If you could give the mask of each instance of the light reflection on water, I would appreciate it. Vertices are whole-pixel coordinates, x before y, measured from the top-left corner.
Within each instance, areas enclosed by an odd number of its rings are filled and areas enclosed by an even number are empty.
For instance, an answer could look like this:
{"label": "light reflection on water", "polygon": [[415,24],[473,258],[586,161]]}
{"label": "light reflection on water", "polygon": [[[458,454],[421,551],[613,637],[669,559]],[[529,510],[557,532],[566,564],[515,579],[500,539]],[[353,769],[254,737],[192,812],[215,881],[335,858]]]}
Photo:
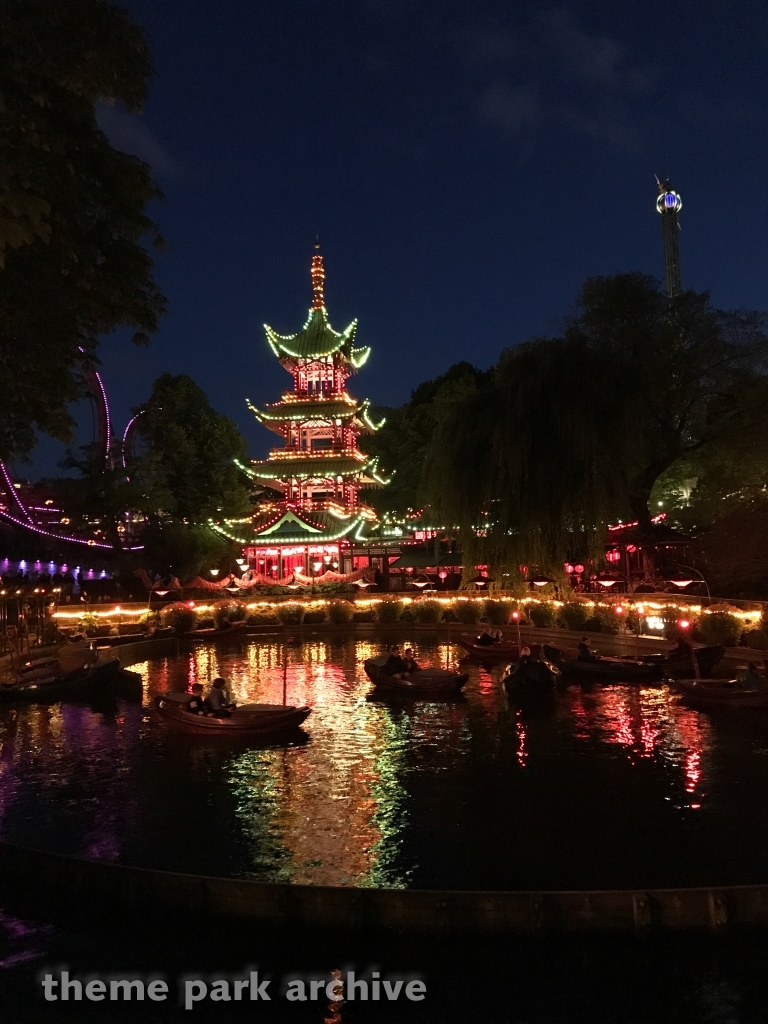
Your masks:
{"label": "light reflection on water", "polygon": [[[768,845],[762,812],[768,793],[762,760],[768,723],[733,715],[713,718],[684,706],[663,687],[571,687],[548,706],[517,707],[499,687],[503,669],[465,665],[471,675],[463,699],[444,702],[390,702],[373,697],[361,663],[385,649],[384,642],[315,639],[286,644],[268,636],[229,647],[201,646],[179,657],[133,666],[142,678],[142,702],[109,696],[90,704],[0,710],[0,836],[86,857],[167,868],[317,884],[400,887],[505,887],[696,884],[768,878]],[[281,703],[285,684],[289,703],[311,705],[305,741],[263,748],[231,741],[175,734],[148,706],[155,693],[209,681],[224,675],[236,700]],[[449,639],[422,636],[412,643],[422,664],[455,664],[460,654]],[[734,836],[744,848],[734,857]]]}

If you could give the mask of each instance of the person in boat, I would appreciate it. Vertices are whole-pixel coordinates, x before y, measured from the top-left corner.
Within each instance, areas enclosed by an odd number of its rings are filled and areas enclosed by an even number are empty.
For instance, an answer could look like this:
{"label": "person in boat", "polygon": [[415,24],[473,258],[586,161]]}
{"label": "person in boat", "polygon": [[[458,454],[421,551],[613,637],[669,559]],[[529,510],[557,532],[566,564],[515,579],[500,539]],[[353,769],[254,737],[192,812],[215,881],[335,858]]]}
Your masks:
{"label": "person in boat", "polygon": [[581,641],[578,645],[578,660],[584,662],[594,662],[599,660],[599,656],[589,647],[589,639],[583,636]]}
{"label": "person in boat", "polygon": [[420,671],[420,667],[413,657],[413,648],[405,648],[403,660],[405,664],[405,674],[407,677],[414,672]]}
{"label": "person in boat", "polygon": [[484,646],[489,646],[493,645],[496,641],[494,637],[485,629],[482,634],[478,636],[475,640],[476,644]]}
{"label": "person in boat", "polygon": [[400,650],[398,646],[392,647],[392,649],[382,669],[386,674],[397,678],[401,678],[403,673],[407,671],[406,663],[400,654]]}
{"label": "person in boat", "polygon": [[192,695],[186,705],[186,711],[194,715],[207,716],[211,715],[203,698],[203,688],[201,684],[195,683],[191,688]]}
{"label": "person in boat", "polygon": [[676,646],[669,652],[669,659],[677,661],[686,661],[690,662],[693,657],[693,647],[687,640],[684,635],[680,634],[677,638]]}
{"label": "person in boat", "polygon": [[736,685],[740,689],[747,691],[756,691],[765,689],[765,683],[754,663],[749,662],[745,671],[738,677]]}
{"label": "person in boat", "polygon": [[520,656],[518,660],[518,664],[526,664],[531,661],[531,649],[527,646],[523,646],[520,652]]}
{"label": "person in boat", "polygon": [[230,701],[226,680],[220,677],[216,677],[212,682],[211,687],[205,699],[205,704],[214,717],[223,718],[230,717],[232,711],[235,707],[234,703]]}

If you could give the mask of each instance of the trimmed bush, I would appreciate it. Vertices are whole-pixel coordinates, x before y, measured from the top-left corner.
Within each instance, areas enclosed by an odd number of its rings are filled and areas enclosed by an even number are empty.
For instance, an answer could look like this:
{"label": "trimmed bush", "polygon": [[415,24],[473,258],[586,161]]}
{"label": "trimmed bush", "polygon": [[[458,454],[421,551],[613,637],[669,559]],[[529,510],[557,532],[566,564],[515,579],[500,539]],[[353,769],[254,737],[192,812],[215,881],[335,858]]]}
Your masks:
{"label": "trimmed bush", "polygon": [[353,622],[360,623],[371,623],[376,621],[376,611],[372,606],[364,610],[356,610],[353,614]]}
{"label": "trimmed bush", "polygon": [[417,622],[427,624],[437,623],[441,621],[443,612],[443,607],[440,601],[430,599],[422,599],[414,604],[414,613]]}
{"label": "trimmed bush", "polygon": [[479,601],[471,600],[466,600],[462,601],[457,601],[450,607],[459,622],[470,625],[477,625],[480,621],[482,611],[482,607]]}
{"label": "trimmed bush", "polygon": [[191,631],[196,627],[197,619],[197,612],[187,604],[179,602],[175,602],[163,607],[161,614],[161,619],[164,626],[172,626],[179,635],[183,635]]}
{"label": "trimmed bush", "polygon": [[697,623],[698,631],[706,645],[722,645],[726,647],[732,647],[737,645],[741,634],[741,624],[735,616],[727,613],[717,612],[718,613],[702,614]]}
{"label": "trimmed bush", "polygon": [[304,616],[304,624],[316,624],[325,622],[327,618],[326,611],[324,608],[318,608],[307,611]]}
{"label": "trimmed bush", "polygon": [[241,622],[246,620],[247,616],[247,607],[243,602],[234,600],[225,600],[217,603],[213,611],[213,617],[215,624],[218,629],[226,628],[226,622]]}
{"label": "trimmed bush", "polygon": [[342,600],[336,600],[329,603],[327,611],[330,622],[336,624],[347,624],[352,622],[354,614],[354,605],[350,602]]}
{"label": "trimmed bush", "polygon": [[506,625],[509,621],[509,617],[511,609],[509,604],[501,600],[489,599],[484,602],[483,609],[483,619],[488,623],[495,626],[499,626]]}
{"label": "trimmed bush", "polygon": [[[274,625],[278,624],[278,620],[275,615],[264,613],[253,613],[248,616],[246,621],[248,625]],[[305,622],[307,617],[305,616]]]}
{"label": "trimmed bush", "polygon": [[564,604],[559,610],[557,617],[557,624],[564,629],[574,631],[579,631],[585,629],[585,624],[591,615],[584,603],[575,601]]}
{"label": "trimmed bush", "polygon": [[305,606],[297,603],[283,603],[276,606],[275,614],[280,624],[286,626],[301,625],[305,617]]}
{"label": "trimmed bush", "polygon": [[377,607],[377,617],[379,622],[384,623],[394,623],[400,619],[405,605],[400,601],[390,600],[380,601]]}
{"label": "trimmed bush", "polygon": [[405,622],[416,622],[416,617],[412,608],[413,607],[405,607],[402,612],[400,617],[400,621]]}
{"label": "trimmed bush", "polygon": [[527,608],[528,617],[536,628],[549,628],[553,626],[554,622],[554,610],[552,606],[548,604],[544,604],[530,603]]}
{"label": "trimmed bush", "polygon": [[742,636],[742,643],[748,648],[755,649],[768,650],[768,631],[764,628],[753,628],[744,632]]}

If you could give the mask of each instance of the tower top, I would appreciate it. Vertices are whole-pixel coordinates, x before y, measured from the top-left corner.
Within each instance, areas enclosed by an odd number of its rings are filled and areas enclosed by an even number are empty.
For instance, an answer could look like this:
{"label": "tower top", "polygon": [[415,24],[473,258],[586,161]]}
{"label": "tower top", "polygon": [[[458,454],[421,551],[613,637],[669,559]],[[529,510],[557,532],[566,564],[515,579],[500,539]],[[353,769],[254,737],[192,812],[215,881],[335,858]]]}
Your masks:
{"label": "tower top", "polygon": [[680,195],[673,190],[669,178],[663,181],[656,177],[659,194],[656,203],[656,209],[660,214],[671,213],[677,214],[682,208],[682,201]]}
{"label": "tower top", "polygon": [[319,242],[315,242],[315,251],[311,261],[311,276],[313,293],[312,310],[320,310],[325,308],[324,295],[324,283],[325,273],[324,269],[323,258],[319,251],[320,247]]}

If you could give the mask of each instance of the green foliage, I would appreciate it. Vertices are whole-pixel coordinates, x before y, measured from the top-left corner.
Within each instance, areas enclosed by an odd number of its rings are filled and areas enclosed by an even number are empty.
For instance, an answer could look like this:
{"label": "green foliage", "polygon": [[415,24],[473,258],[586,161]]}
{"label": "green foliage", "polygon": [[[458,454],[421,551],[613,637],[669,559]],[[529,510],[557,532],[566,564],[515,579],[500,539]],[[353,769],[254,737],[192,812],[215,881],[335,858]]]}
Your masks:
{"label": "green foliage", "polygon": [[205,567],[218,562],[230,552],[231,544],[208,527],[187,523],[164,520],[153,517],[142,537],[145,547],[144,557],[151,566],[164,574],[174,574],[182,580],[187,580],[201,574]]}
{"label": "green foliage", "polygon": [[234,464],[234,459],[245,460],[247,445],[234,423],[227,417],[212,408],[204,392],[186,375],[173,376],[165,373],[155,381],[152,394],[137,422],[137,430],[149,450],[147,455],[136,460],[130,471],[153,490],[165,492],[169,505],[162,511],[175,519],[199,524],[214,519],[243,515],[250,509],[249,495],[243,475]]}
{"label": "green foliage", "polygon": [[[761,403],[744,397],[759,388],[766,345],[764,317],[753,313],[717,311],[710,306],[707,295],[687,292],[670,303],[656,282],[640,273],[588,280],[580,297],[580,307],[559,338],[536,340],[504,352],[493,373],[452,394],[436,408],[424,464],[424,497],[438,521],[457,523],[466,562],[510,565],[535,562],[543,569],[558,567],[566,550],[583,557],[601,552],[605,526],[614,516],[638,518],[642,532],[652,535],[649,502],[654,483],[675,464],[744,432],[759,420]],[[486,534],[478,537],[477,524],[483,524]]]}
{"label": "green foliage", "polygon": [[145,345],[165,310],[165,300],[152,280],[153,260],[141,243],[147,234],[162,242],[144,210],[160,193],[145,162],[112,147],[96,121],[95,104],[120,102],[137,111],[144,101],[152,64],[142,34],[123,9],[107,0],[6,0],[0,7],[0,357],[0,458],[24,457],[35,444],[35,428],[62,440],[70,440],[73,422],[66,407],[83,393],[80,367],[84,356],[94,356],[100,336],[124,325],[135,329],[134,342]]}
{"label": "green foliage", "polygon": [[509,620],[510,613],[512,609],[509,603],[501,600],[487,599],[483,605],[483,619],[488,623],[495,626],[501,626],[507,624]]}
{"label": "green foliage", "polygon": [[557,616],[557,624],[564,629],[574,631],[578,631],[584,629],[586,621],[590,616],[590,611],[583,602],[574,601],[566,603],[559,609]]}
{"label": "green foliage", "polygon": [[336,624],[346,624],[352,621],[354,613],[354,605],[348,601],[340,600],[335,600],[330,602],[327,608],[328,616],[331,623]]}
{"label": "green foliage", "polygon": [[457,620],[462,623],[470,625],[475,625],[479,623],[482,615],[482,606],[479,601],[471,600],[457,600],[451,604],[451,609]]}
{"label": "green foliage", "polygon": [[230,622],[241,622],[246,620],[247,614],[247,608],[244,603],[233,600],[225,600],[216,603],[213,610],[213,617],[216,627],[219,629],[225,628],[225,623]]}
{"label": "green foliage", "polygon": [[763,627],[746,630],[742,636],[742,641],[746,647],[751,649],[768,650],[768,630]]}
{"label": "green foliage", "polygon": [[323,608],[317,608],[306,612],[304,618],[304,624],[317,624],[325,622],[327,618],[326,610]]}
{"label": "green foliage", "polygon": [[402,602],[394,600],[382,600],[377,607],[377,617],[379,622],[384,623],[394,623],[400,619],[404,606]]}
{"label": "green foliage", "polygon": [[737,646],[741,632],[741,625],[738,618],[726,612],[715,612],[701,615],[697,623],[698,632],[705,644],[710,645],[722,645],[728,647]]}
{"label": "green foliage", "polygon": [[301,625],[304,620],[306,610],[304,605],[299,603],[281,603],[276,606],[275,614],[280,624],[287,626]]}
{"label": "green foliage", "polygon": [[79,626],[86,636],[94,636],[96,633],[99,625],[96,616],[91,613],[86,613],[79,619]]}
{"label": "green foliage", "polygon": [[460,362],[436,379],[423,383],[413,391],[407,404],[397,409],[377,409],[374,415],[386,417],[384,426],[374,434],[361,438],[361,446],[367,454],[379,456],[381,470],[385,475],[393,474],[390,484],[385,488],[366,492],[366,499],[380,512],[390,511],[401,514],[420,507],[421,484],[425,453],[435,425],[436,409],[456,390],[461,391],[484,375],[468,362]]}
{"label": "green foliage", "polygon": [[365,609],[357,610],[353,613],[353,622],[360,623],[371,623],[375,622],[377,617],[375,608],[371,606]]}
{"label": "green foliage", "polygon": [[553,626],[555,619],[554,610],[552,606],[548,604],[530,603],[527,608],[527,615],[533,625],[539,628],[549,628]]}
{"label": "green foliage", "polygon": [[[247,625],[274,625],[279,623],[276,615],[265,613],[252,613],[246,618]],[[308,615],[314,613],[307,613],[305,616],[305,621],[308,621]]]}
{"label": "green foliage", "polygon": [[195,628],[197,620],[197,613],[194,608],[190,608],[188,604],[180,602],[175,602],[165,606],[161,612],[161,620],[164,626],[172,626],[179,635],[183,635],[189,632]]}
{"label": "green foliage", "polygon": [[437,623],[441,621],[443,613],[443,606],[441,602],[431,599],[423,598],[415,603],[414,608],[415,617],[417,622],[427,624]]}
{"label": "green foliage", "polygon": [[407,607],[404,607],[400,617],[400,621],[405,622],[411,622],[411,623],[416,621],[416,616],[411,605]]}

